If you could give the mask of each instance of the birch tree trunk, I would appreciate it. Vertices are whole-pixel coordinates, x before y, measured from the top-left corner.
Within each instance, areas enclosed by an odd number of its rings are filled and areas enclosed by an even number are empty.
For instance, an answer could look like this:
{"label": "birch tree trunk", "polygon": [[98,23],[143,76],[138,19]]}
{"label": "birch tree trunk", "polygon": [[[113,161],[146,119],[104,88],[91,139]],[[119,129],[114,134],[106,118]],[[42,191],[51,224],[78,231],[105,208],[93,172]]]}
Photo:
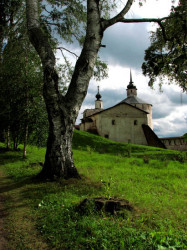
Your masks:
{"label": "birch tree trunk", "polygon": [[52,179],[62,177],[66,179],[73,177],[78,178],[80,177],[74,165],[72,153],[72,142],[74,125],[82,103],[86,95],[90,78],[93,74],[93,70],[96,60],[98,51],[100,47],[101,41],[103,34],[101,27],[99,10],[97,1],[93,0],[88,0],[87,30],[84,44],[81,55],[77,61],[69,88],[65,97],[60,94],[58,88],[58,75],[55,69],[55,57],[46,37],[43,33],[40,27],[38,12],[38,0],[26,0],[28,29],[30,40],[40,57],[42,62],[44,75],[44,88],[43,86],[44,97],[48,114],[49,126],[49,133],[44,166],[40,175],[43,177]]}

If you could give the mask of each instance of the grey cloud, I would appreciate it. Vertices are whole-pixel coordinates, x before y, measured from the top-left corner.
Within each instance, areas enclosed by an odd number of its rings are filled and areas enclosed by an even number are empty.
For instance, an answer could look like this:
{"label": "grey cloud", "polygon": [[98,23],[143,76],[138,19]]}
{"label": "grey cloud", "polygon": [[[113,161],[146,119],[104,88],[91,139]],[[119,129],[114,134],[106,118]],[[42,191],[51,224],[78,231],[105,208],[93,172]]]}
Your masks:
{"label": "grey cloud", "polygon": [[[119,90],[113,90],[107,89],[103,91],[100,91],[101,95],[102,95],[102,99],[104,108],[107,108],[112,106],[116,104],[122,100],[125,99],[125,92],[123,93]],[[94,108],[95,102],[95,95],[97,94],[97,90],[91,89],[89,89],[89,91],[85,99],[84,104],[85,105],[90,106],[91,104]]]}
{"label": "grey cloud", "polygon": [[102,59],[108,62],[110,61],[110,64],[117,64],[123,66],[127,66],[132,68],[136,68],[140,69],[143,61],[144,55],[144,51],[149,45],[149,37],[148,33],[146,29],[146,23],[142,23],[140,24],[117,24],[111,27],[106,31],[104,35],[103,44],[106,45],[106,48],[101,48],[100,53]]}
{"label": "grey cloud", "polygon": [[168,111],[164,110],[161,110],[153,109],[153,119],[155,119],[164,118],[168,116]]}
{"label": "grey cloud", "polygon": [[[100,56],[102,60],[106,61],[106,63],[110,63],[110,65],[114,65],[127,66],[133,68],[140,69],[143,62],[145,49],[149,47],[149,36],[148,32],[146,28],[147,24],[145,23],[129,24],[125,24],[119,23],[109,28],[105,31],[104,36],[102,43],[104,45],[106,45],[106,48],[101,48],[99,52],[99,56]],[[72,51],[76,50],[76,52],[79,56],[80,48],[76,40],[72,44],[68,44],[64,41],[62,45]]]}
{"label": "grey cloud", "polygon": [[154,132],[156,133],[159,138],[170,137],[182,136],[183,135],[187,132],[187,129],[185,127],[178,129],[178,126],[175,126],[175,129],[172,131],[167,131],[166,127],[162,127],[160,126],[155,128],[154,127]]}
{"label": "grey cloud", "polygon": [[170,101],[174,104],[179,106],[182,105],[187,104],[187,94],[180,92],[182,93],[176,92],[178,91],[173,91],[169,89],[167,91],[167,95]]}
{"label": "grey cloud", "polygon": [[172,106],[173,105],[168,105],[167,101],[163,102],[165,103],[159,103],[154,105],[153,108],[153,119],[158,119],[167,117],[174,109]]}
{"label": "grey cloud", "polygon": [[[185,124],[186,122],[186,120],[187,119],[183,118],[179,117],[181,118],[176,118],[172,120],[171,119],[172,124],[177,125],[181,124]],[[187,128],[186,129],[187,131]]]}

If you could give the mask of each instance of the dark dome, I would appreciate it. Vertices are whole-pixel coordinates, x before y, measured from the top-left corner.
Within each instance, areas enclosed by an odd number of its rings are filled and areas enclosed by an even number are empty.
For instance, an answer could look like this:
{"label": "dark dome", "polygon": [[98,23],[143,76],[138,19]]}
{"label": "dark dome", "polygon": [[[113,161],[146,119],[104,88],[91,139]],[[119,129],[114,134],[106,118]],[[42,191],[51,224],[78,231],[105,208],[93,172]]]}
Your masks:
{"label": "dark dome", "polygon": [[95,97],[96,97],[97,100],[100,100],[101,96],[102,97],[99,92],[99,85],[98,87],[98,92]]}
{"label": "dark dome", "polygon": [[127,89],[136,89],[136,86],[133,85],[133,82],[130,82],[128,86],[127,85]]}
{"label": "dark dome", "polygon": [[98,92],[95,97],[96,97],[97,100],[100,100],[101,96],[102,97],[99,92]]}

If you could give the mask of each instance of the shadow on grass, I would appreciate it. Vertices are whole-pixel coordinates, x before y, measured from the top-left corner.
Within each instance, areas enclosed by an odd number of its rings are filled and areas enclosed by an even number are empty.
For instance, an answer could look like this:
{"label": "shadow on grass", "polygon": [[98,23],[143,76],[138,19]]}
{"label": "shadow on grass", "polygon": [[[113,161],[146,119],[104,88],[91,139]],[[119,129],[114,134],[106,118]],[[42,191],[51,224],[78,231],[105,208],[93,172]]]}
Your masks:
{"label": "shadow on grass", "polygon": [[25,198],[33,200],[38,200],[38,199],[42,200],[46,195],[53,194],[59,194],[63,192],[72,193],[70,194],[82,197],[80,196],[85,196],[89,197],[94,195],[94,194],[99,192],[103,189],[101,183],[95,183],[91,181],[83,176],[82,176],[81,180],[72,178],[68,180],[61,179],[61,180],[55,182],[49,181],[43,181],[36,178],[31,179],[31,183],[27,182],[27,187],[22,190],[21,194],[24,200],[24,198]]}
{"label": "shadow on grass", "polygon": [[31,181],[35,178],[27,178],[23,180],[19,181],[14,181],[14,183],[11,179],[11,177],[0,177],[0,184],[1,182],[0,188],[0,192],[1,194],[4,193],[15,190],[16,189],[20,188],[26,185],[33,183],[33,181]]}
{"label": "shadow on grass", "polygon": [[0,147],[0,164],[2,165],[15,162],[17,161],[24,160],[22,154],[22,152],[20,151],[16,151],[8,150],[5,148]]}
{"label": "shadow on grass", "polygon": [[[13,205],[8,206],[8,210],[15,208],[23,207],[29,204],[32,206],[37,206],[39,202],[47,196],[51,194],[59,194],[63,192],[66,192],[73,195],[82,197],[83,196],[88,197],[92,196],[102,190],[102,183],[96,183],[90,180],[86,177],[82,176],[81,180],[72,178],[68,180],[61,179],[55,182],[50,181],[46,181],[39,179],[37,175],[29,177],[25,177],[24,179],[18,180],[11,179],[11,177],[0,177],[0,196],[8,195],[16,197],[9,198],[11,204]],[[16,204],[12,202],[14,198],[16,199]]]}

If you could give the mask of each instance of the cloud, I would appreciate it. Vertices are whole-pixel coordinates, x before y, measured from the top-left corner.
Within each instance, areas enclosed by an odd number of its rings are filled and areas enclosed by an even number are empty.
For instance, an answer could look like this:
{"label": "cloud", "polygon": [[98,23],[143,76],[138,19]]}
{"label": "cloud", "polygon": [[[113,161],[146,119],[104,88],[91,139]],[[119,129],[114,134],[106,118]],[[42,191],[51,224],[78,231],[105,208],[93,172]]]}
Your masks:
{"label": "cloud", "polygon": [[165,89],[164,93],[167,95],[170,101],[173,105],[178,106],[187,105],[187,95],[185,93],[181,93],[183,92],[178,90],[177,92],[174,88],[167,87],[169,88]]}
{"label": "cloud", "polygon": [[184,119],[177,119],[179,120],[174,123],[172,121],[165,119],[159,119],[154,121],[154,131],[157,135],[157,136],[161,138],[164,137],[171,137],[180,136],[184,135],[187,131],[186,125],[187,125]]}
{"label": "cloud", "polygon": [[105,32],[102,44],[106,45],[106,48],[101,48],[100,53],[101,59],[107,62],[110,62],[111,65],[116,65],[127,66],[133,68],[140,68],[144,58],[144,51],[149,45],[149,35],[147,31],[147,24],[143,23],[139,24],[117,24],[111,27]]}
{"label": "cloud", "polygon": [[153,124],[154,122],[154,130],[157,134],[160,137],[164,137],[181,136],[185,133],[187,132],[187,105],[183,105],[185,106],[180,106],[176,107],[170,111],[166,117],[157,119],[154,119]]}

